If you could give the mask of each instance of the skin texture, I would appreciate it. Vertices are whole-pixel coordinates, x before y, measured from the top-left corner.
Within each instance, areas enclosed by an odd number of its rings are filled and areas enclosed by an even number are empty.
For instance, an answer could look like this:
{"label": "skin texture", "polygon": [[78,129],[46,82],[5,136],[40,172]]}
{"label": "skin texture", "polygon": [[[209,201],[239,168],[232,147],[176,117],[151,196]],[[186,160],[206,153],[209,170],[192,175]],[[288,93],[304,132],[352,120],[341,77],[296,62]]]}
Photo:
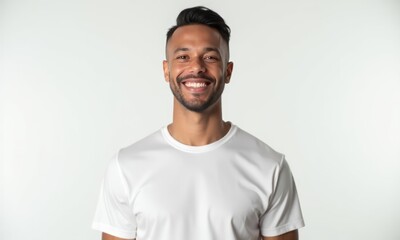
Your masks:
{"label": "skin texture", "polygon": [[128,239],[120,238],[107,234],[108,233],[102,233],[102,240],[126,240]]}
{"label": "skin texture", "polygon": [[[173,115],[173,121],[168,127],[170,134],[177,140],[182,143],[187,145],[198,146],[209,144],[218,140],[224,136],[230,129],[230,123],[223,121],[222,117],[221,102],[221,96],[225,86],[230,80],[233,68],[233,63],[228,61],[229,57],[229,50],[227,44],[216,30],[204,25],[195,25],[180,26],[174,33],[169,40],[166,47],[166,60],[163,61],[163,68],[165,80],[168,84],[174,96]],[[297,230],[279,236],[273,237],[259,237],[263,240],[298,240],[298,235]],[[119,238],[103,233],[102,240],[124,240]],[[192,86],[202,84],[200,88]]]}
{"label": "skin texture", "polygon": [[262,237],[262,240],[296,240],[300,239],[298,237],[298,230],[293,230],[295,231],[291,231],[287,233],[277,236],[271,237]]}
{"label": "skin texture", "polygon": [[[232,63],[227,62],[228,56],[228,52],[227,45],[216,30],[203,25],[189,25],[177,29],[167,44],[167,59],[163,64],[165,78],[168,83],[177,101],[185,108],[190,111],[194,111],[200,113],[205,113],[209,107],[219,101],[225,85],[229,81],[232,70]],[[203,89],[201,88],[196,90],[185,87],[185,82],[204,83],[208,85]]]}

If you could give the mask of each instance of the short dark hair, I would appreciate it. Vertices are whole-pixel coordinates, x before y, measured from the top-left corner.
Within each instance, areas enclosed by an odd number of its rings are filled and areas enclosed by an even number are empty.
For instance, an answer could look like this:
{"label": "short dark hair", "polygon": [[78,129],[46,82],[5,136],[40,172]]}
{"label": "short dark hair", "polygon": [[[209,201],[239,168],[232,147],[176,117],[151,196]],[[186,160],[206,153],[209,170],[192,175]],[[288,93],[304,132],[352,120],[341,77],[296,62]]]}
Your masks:
{"label": "short dark hair", "polygon": [[225,22],[223,18],[217,13],[210,9],[203,6],[198,6],[196,7],[188,8],[181,11],[176,20],[176,25],[170,28],[167,33],[167,43],[177,28],[187,25],[198,24],[202,24],[217,30],[229,46],[230,34],[230,28]]}

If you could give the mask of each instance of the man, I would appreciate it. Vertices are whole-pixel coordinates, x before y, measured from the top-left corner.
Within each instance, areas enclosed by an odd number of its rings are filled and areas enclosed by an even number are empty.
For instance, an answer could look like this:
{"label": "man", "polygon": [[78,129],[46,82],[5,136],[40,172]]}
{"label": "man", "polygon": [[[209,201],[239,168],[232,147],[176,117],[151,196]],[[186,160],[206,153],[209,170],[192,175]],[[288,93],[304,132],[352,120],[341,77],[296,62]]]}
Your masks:
{"label": "man", "polygon": [[298,240],[297,229],[304,226],[295,186],[290,170],[284,157],[256,138],[245,132],[233,124],[222,120],[221,97],[225,84],[229,83],[233,68],[233,63],[229,61],[229,45],[230,30],[221,17],[211,10],[203,7],[194,7],[182,11],[177,18],[177,24],[167,32],[166,59],[163,63],[164,75],[174,95],[173,122],[167,126],[134,144],[121,150],[109,166],[104,181],[93,227],[103,232],[103,240],[129,239],[146,240],[254,240],[258,239],[279,240]]}

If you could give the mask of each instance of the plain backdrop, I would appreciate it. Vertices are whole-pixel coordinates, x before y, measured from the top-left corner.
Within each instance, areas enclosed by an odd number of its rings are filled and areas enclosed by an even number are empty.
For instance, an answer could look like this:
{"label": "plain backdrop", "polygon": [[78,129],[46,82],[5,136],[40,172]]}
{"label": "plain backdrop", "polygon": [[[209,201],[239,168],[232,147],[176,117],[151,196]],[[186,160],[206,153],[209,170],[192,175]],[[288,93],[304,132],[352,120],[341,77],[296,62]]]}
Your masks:
{"label": "plain backdrop", "polygon": [[0,198],[0,240],[44,239],[77,240],[100,239],[100,233],[90,229],[105,167],[119,148],[124,147],[159,129],[171,121],[172,95],[163,78],[162,65],[166,32],[182,8],[205,5],[220,13],[232,28],[231,59],[235,64],[232,81],[226,86],[223,98],[224,118],[255,135],[286,156],[295,177],[307,226],[300,231],[301,240],[353,240],[400,240],[400,1],[383,0],[221,1],[197,1],[71,0],[67,1],[45,0],[2,0],[0,4],[1,133],[0,144],[1,161]]}

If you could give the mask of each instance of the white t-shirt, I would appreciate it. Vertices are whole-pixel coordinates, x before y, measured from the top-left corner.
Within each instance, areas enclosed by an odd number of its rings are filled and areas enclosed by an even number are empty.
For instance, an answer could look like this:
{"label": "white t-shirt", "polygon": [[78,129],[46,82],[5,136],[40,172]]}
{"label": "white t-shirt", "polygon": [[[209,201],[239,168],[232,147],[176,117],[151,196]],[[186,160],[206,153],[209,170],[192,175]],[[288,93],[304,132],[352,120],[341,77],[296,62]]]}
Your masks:
{"label": "white t-shirt", "polygon": [[120,238],[143,240],[201,240],[256,240],[261,236],[275,236],[304,226],[303,219],[293,178],[288,165],[282,154],[276,152],[264,143],[232,124],[231,130],[221,139],[206,146],[189,146],[176,141],[169,133],[166,127],[130,146],[121,150],[116,158],[110,163],[105,176],[92,228]]}

